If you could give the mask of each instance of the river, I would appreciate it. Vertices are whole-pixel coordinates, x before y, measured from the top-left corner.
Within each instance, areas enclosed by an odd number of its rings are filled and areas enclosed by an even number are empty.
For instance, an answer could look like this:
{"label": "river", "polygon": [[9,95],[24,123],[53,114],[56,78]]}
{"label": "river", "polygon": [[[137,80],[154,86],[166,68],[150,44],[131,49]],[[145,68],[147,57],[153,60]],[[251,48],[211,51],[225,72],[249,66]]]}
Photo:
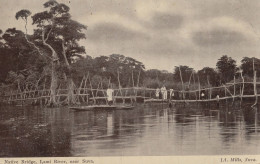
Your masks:
{"label": "river", "polygon": [[222,107],[218,109],[210,109],[203,107],[174,107],[170,109],[166,105],[158,104],[140,104],[134,110],[120,111],[88,111],[80,112],[72,111],[65,107],[61,108],[20,107],[0,106],[0,157],[21,157],[82,156],[125,156],[178,155],[219,155],[260,154],[260,130],[259,125],[260,116],[256,111],[249,108],[232,108]]}

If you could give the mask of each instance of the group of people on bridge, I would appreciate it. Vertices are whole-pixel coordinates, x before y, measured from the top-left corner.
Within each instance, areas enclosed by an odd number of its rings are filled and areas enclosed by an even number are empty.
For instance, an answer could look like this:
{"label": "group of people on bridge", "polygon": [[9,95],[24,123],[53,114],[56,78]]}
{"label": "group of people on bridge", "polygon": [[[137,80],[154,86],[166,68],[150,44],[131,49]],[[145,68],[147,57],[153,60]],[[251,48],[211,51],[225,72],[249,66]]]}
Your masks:
{"label": "group of people on bridge", "polygon": [[[160,87],[162,88],[157,88],[155,92],[155,95],[157,99],[161,99],[166,100],[168,96],[168,92],[165,86]],[[169,92],[169,99],[172,99],[174,97],[174,93],[173,89],[170,89]]]}
{"label": "group of people on bridge", "polygon": [[[170,100],[174,99],[178,100],[179,99],[183,99],[183,94],[178,91],[174,91],[173,89],[169,89],[167,90],[165,86],[160,87],[162,88],[157,88],[155,91],[156,100],[157,99],[161,99],[165,100],[169,99]],[[208,96],[206,92],[202,90],[200,94],[200,98],[203,100],[204,98],[205,100],[207,96]],[[217,94],[216,99],[219,100],[219,94]],[[190,96],[186,95],[185,97],[189,97]],[[188,93],[184,93],[186,94]]]}
{"label": "group of people on bridge", "polygon": [[[179,91],[174,91],[173,89],[169,89],[167,90],[165,86],[160,87],[162,88],[157,88],[155,91],[155,95],[156,99],[168,100],[166,99],[170,100],[177,99],[175,100],[183,99],[183,93],[180,94]],[[113,92],[114,94],[114,90],[110,87],[106,90],[108,104],[113,104],[114,97]],[[205,95],[208,94],[204,91],[203,90],[200,94],[200,99],[207,99],[205,98],[209,95]],[[217,93],[216,99],[219,100],[219,96]]]}

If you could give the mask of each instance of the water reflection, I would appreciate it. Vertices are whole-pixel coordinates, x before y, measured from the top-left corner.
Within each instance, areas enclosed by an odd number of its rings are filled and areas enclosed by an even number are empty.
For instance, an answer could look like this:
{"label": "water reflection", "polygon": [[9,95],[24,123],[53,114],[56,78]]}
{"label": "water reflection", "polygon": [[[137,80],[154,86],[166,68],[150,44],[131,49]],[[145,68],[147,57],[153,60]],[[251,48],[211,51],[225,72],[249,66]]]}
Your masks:
{"label": "water reflection", "polygon": [[114,133],[114,126],[113,117],[113,113],[108,113],[107,116],[107,136],[112,136]]}
{"label": "water reflection", "polygon": [[7,107],[1,109],[0,132],[0,148],[1,146],[0,153],[1,156],[18,156],[16,157],[25,156],[67,156],[71,155],[69,151],[70,149],[70,129],[67,129],[66,120],[60,121],[64,114],[59,110],[51,111],[43,109],[35,108],[25,108],[27,109],[19,108],[14,109]]}
{"label": "water reflection", "polygon": [[168,108],[163,104],[153,105],[147,105],[138,105],[135,110],[127,111],[103,111],[73,112],[66,108],[58,109],[23,108],[1,107],[0,114],[0,156],[100,156],[141,155],[209,155],[232,154],[256,154],[260,153],[259,147],[259,112],[248,107],[238,108],[223,107],[218,109],[212,108],[201,108],[197,106]]}

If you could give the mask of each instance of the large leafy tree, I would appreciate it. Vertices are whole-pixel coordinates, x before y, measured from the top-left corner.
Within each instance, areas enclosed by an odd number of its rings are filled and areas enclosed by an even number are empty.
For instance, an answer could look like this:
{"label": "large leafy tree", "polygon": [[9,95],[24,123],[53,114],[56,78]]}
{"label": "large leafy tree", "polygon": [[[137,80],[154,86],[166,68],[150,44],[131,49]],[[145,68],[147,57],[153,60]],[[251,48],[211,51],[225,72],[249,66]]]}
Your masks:
{"label": "large leafy tree", "polygon": [[204,67],[203,69],[199,70],[197,74],[198,74],[200,81],[201,84],[204,85],[218,86],[219,84],[219,76],[215,69],[208,67]]}
{"label": "large leafy tree", "polygon": [[4,42],[5,42],[2,36],[3,33],[1,29],[0,31],[0,81],[1,83],[5,82],[5,80],[9,71],[15,68],[15,65],[11,65],[10,63],[14,63],[13,60],[13,52],[11,55],[11,49],[10,49],[6,46]]}
{"label": "large leafy tree", "polygon": [[163,86],[163,85],[167,87],[168,88],[173,88],[175,87],[174,82],[174,78],[173,73],[171,73],[165,70],[151,69],[146,71],[145,70],[145,75],[144,84],[146,87],[157,88]]}
{"label": "large leafy tree", "polygon": [[229,57],[226,55],[222,56],[219,60],[218,58],[218,61],[216,65],[218,71],[219,71],[221,78],[222,83],[225,83],[231,81],[234,77],[237,70],[236,61],[230,57]]}
{"label": "large leafy tree", "polygon": [[113,54],[109,56],[101,56],[94,58],[90,58],[92,57],[88,56],[85,58],[78,60],[77,61],[77,62],[73,64],[73,69],[77,72],[76,74],[81,76],[81,77],[87,73],[88,71],[91,77],[96,76],[102,77],[102,78],[106,79],[110,79],[110,82],[119,85],[119,82],[122,87],[129,86],[139,86],[141,85],[145,75],[144,70],[145,68],[142,62],[140,62],[133,58],[118,54]]}
{"label": "large leafy tree", "polygon": [[137,60],[130,57],[126,57],[123,55],[117,54],[113,54],[109,56],[108,61],[108,67],[106,68],[107,72],[112,75],[114,83],[119,75],[119,82],[121,86],[137,86],[140,81],[142,81],[144,76],[144,71],[145,67],[142,62],[137,61]]}
{"label": "large leafy tree", "polygon": [[260,74],[260,59],[254,57],[250,58],[248,57],[244,57],[241,61],[241,68],[243,72],[243,75],[251,77],[253,77],[253,64],[254,62],[254,66],[257,72],[257,75],[259,78]]}
{"label": "large leafy tree", "polygon": [[[178,67],[176,66],[174,70],[174,80],[177,82],[181,82],[181,77],[183,81],[185,84],[185,82],[189,82],[190,80],[191,75],[194,71],[194,69],[189,67],[190,66],[182,66],[182,65]],[[182,78],[181,76],[182,74]]]}
{"label": "large leafy tree", "polygon": [[168,72],[169,71],[164,71],[156,69],[149,69],[151,70],[147,70],[145,73],[145,77],[148,78],[158,80],[163,82],[164,81],[169,81],[173,82],[173,74]]}
{"label": "large leafy tree", "polygon": [[[49,105],[57,105],[57,102],[55,98],[59,78],[58,74],[58,70],[64,70],[64,77],[68,83],[69,94],[68,92],[68,103],[74,102],[73,87],[74,85],[72,79],[71,64],[74,58],[85,52],[84,47],[78,45],[78,41],[85,38],[85,34],[81,31],[87,28],[85,26],[71,19],[71,16],[69,12],[69,7],[62,3],[58,3],[56,0],[51,0],[45,3],[44,2],[45,11],[37,13],[32,16],[33,25],[37,27],[34,31],[33,37],[30,39],[27,33],[27,20],[31,13],[29,10],[22,10],[16,13],[16,18],[19,19],[20,18],[25,21],[25,37],[27,41],[31,45],[37,50],[40,55],[45,56],[51,61],[51,85],[50,83],[51,95]],[[61,67],[64,69],[57,69]],[[45,51],[42,50],[45,49]]]}
{"label": "large leafy tree", "polygon": [[[34,54],[36,53],[30,49],[30,45],[27,43],[23,32],[15,29],[16,28],[8,28],[2,36],[2,38],[4,42],[3,46],[1,46],[0,51],[1,73],[2,81],[9,83],[13,81],[5,81],[6,78],[10,71],[11,71],[19,76],[20,75],[25,77],[24,84],[28,87],[35,87],[39,84],[36,81],[33,86],[32,82],[37,79],[40,77],[40,71],[39,71],[44,65],[44,61],[41,61],[41,58],[37,57],[39,56]],[[31,81],[31,82],[26,82],[26,81],[29,77]],[[35,79],[31,78],[34,77]]]}
{"label": "large leafy tree", "polygon": [[[18,60],[17,63],[10,62],[13,64],[16,64],[18,70],[28,69],[33,65],[35,66],[36,65],[35,63],[40,57],[36,53],[36,51],[32,51],[30,47],[30,44],[27,43],[23,32],[14,28],[8,28],[3,35],[3,39],[5,40],[5,48],[12,50],[13,53],[8,56],[12,56]],[[13,70],[16,71],[18,71],[17,70]]]}
{"label": "large leafy tree", "polygon": [[0,28],[0,47],[1,49],[4,45],[2,36],[3,32]]}

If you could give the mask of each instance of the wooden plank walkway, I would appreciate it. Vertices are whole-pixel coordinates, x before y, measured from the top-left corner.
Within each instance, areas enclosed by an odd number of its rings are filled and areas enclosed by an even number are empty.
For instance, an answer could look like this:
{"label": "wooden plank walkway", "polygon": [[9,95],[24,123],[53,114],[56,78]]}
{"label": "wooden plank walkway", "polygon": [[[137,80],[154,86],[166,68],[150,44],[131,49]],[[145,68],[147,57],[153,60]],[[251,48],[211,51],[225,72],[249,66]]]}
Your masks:
{"label": "wooden plank walkway", "polygon": [[[114,99],[116,100],[120,99],[125,100],[130,99],[131,101],[135,101],[138,99],[142,99],[146,102],[207,102],[211,102],[239,98],[242,100],[244,98],[253,98],[257,99],[260,95],[257,92],[256,86],[260,84],[260,82],[238,82],[216,87],[201,88],[194,90],[172,90],[176,97],[172,97],[171,100],[167,99],[168,100],[156,99],[155,95],[156,89],[141,87],[136,87],[122,88],[114,89]],[[50,98],[50,89],[43,89],[41,90],[28,90],[21,92],[13,91],[8,94],[2,95],[0,97],[0,101],[10,103],[27,101],[37,101],[46,100]],[[96,101],[107,100],[106,89],[102,89],[84,88],[81,87],[72,91],[79,103],[83,102],[87,102],[92,99],[96,104]],[[57,92],[56,99],[65,99],[68,95],[68,89],[57,89],[56,94]],[[200,94],[203,92],[206,94],[203,99]],[[248,90],[244,90],[245,84],[248,84],[247,89]],[[217,94],[220,98],[215,98]],[[170,93],[168,89],[168,94]]]}

